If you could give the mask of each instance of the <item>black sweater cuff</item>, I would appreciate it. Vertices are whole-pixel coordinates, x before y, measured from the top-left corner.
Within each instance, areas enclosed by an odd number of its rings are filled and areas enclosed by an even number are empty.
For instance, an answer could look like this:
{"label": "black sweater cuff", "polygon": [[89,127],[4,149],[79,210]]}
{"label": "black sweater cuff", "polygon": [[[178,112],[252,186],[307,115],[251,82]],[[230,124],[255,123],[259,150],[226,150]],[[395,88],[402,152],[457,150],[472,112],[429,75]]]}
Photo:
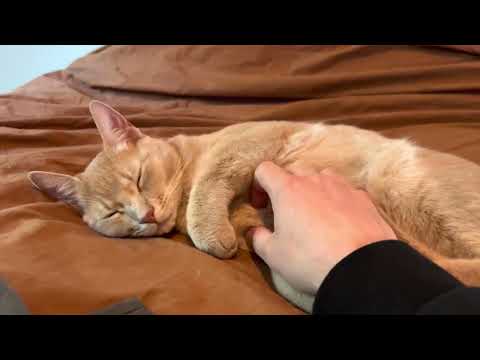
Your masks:
{"label": "black sweater cuff", "polygon": [[458,280],[405,243],[397,240],[386,240],[362,247],[345,258],[332,269],[322,284],[317,293],[313,308],[313,314],[323,315],[336,314],[413,314],[421,312],[422,307],[433,299],[452,290],[463,286]]}

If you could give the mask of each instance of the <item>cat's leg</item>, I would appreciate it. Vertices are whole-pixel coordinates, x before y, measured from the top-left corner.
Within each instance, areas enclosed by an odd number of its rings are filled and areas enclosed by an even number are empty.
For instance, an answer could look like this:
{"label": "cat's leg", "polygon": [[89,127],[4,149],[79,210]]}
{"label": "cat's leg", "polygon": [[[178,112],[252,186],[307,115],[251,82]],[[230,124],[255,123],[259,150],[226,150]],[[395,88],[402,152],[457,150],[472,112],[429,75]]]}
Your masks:
{"label": "cat's leg", "polygon": [[191,192],[189,202],[187,208],[187,227],[188,233],[195,246],[200,250],[217,257],[223,259],[231,258],[237,252],[238,244],[235,231],[229,219],[229,206],[235,195],[234,190],[225,182],[221,180],[206,177],[196,183]]}
{"label": "cat's leg", "polygon": [[480,287],[480,259],[459,259],[441,258],[439,259],[434,259],[434,262],[452,275],[465,285],[471,287]]}
{"label": "cat's leg", "polygon": [[[401,239],[412,247],[422,255],[430,260],[434,263],[442,268],[467,286],[473,286],[477,287],[480,286],[480,258],[452,258],[440,254],[432,249],[424,243],[414,240],[405,240]],[[457,241],[461,241],[459,238]]]}
{"label": "cat's leg", "polygon": [[296,131],[305,127],[305,125],[295,126],[287,123],[273,124],[272,123],[255,126],[248,124],[228,129],[216,138],[211,139],[212,143],[210,149],[200,161],[199,172],[195,177],[189,196],[186,216],[188,233],[197,248],[220,258],[230,258],[236,253],[238,246],[236,232],[230,221],[230,206],[233,199],[247,193],[251,184],[256,167],[264,160],[273,160],[284,145],[284,139]]}
{"label": "cat's leg", "polygon": [[[392,221],[392,214],[387,215],[379,208],[381,213],[394,229],[400,239],[408,244],[421,254],[442,268],[467,286],[480,287],[480,281],[480,223],[477,217],[477,212],[472,210],[468,202],[454,206],[448,206],[445,201],[440,201],[433,195],[430,206],[431,212],[419,212],[412,211],[411,215],[405,223]],[[463,191],[460,183],[456,190]],[[470,199],[474,196],[470,194]],[[424,199],[429,198],[425,195]],[[434,192],[437,194],[442,192]]]}
{"label": "cat's leg", "polygon": [[236,235],[244,231],[247,225],[253,226],[260,225],[258,214],[253,208],[247,206],[237,209],[237,214],[232,218],[236,223],[236,228],[232,225],[230,217],[232,210],[233,200],[240,197],[244,200],[252,182],[255,169],[258,164],[268,157],[263,153],[250,154],[247,150],[239,149],[238,152],[244,156],[212,153],[209,158],[213,159],[212,165],[208,166],[206,171],[195,180],[189,196],[186,214],[188,234],[197,248],[219,258],[225,259],[233,257],[237,251],[239,243]]}

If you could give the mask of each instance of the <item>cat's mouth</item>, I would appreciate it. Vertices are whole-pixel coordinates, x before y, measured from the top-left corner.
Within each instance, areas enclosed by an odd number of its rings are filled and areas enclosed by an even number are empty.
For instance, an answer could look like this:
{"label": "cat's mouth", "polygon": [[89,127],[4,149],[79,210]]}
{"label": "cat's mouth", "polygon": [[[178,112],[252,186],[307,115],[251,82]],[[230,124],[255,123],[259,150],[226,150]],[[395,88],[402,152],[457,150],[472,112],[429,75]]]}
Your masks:
{"label": "cat's mouth", "polygon": [[174,214],[171,214],[167,219],[160,222],[157,222],[157,235],[163,235],[172,232],[175,226],[176,219]]}

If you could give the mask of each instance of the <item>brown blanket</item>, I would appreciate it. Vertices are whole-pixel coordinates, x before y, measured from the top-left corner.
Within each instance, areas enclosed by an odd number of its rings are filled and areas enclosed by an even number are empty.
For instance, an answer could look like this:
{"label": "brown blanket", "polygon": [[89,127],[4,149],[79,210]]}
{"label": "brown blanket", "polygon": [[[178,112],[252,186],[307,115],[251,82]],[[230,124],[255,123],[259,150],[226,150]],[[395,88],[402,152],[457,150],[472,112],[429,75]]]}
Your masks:
{"label": "brown blanket", "polygon": [[103,48],[75,62],[67,69],[42,76],[0,99],[0,277],[18,292],[33,314],[84,314],[93,312],[127,298],[137,297],[156,314],[303,314],[269,287],[252,254],[242,250],[234,260],[222,261],[196,250],[186,238],[177,235],[173,239],[123,240],[105,238],[90,230],[76,213],[65,205],[54,202],[32,188],[25,175],[29,170],[40,170],[73,173],[80,172],[100,149],[100,140],[87,108],[88,101],[95,98],[110,103],[148,134],[158,136],[205,133],[239,122],[277,119],[351,124],[380,131],[391,137],[409,137],[421,145],[456,154],[480,163],[480,57],[474,53],[479,47],[453,48],[410,46],[114,46]]}

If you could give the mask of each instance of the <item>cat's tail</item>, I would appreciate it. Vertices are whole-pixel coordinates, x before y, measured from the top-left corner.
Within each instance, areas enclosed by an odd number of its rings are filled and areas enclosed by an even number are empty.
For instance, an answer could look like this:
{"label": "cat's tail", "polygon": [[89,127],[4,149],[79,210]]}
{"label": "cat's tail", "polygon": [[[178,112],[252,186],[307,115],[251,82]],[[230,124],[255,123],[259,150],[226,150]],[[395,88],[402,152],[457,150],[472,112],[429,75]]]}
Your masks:
{"label": "cat's tail", "polygon": [[453,258],[444,256],[434,251],[421,242],[415,241],[405,241],[420,253],[445,270],[465,285],[471,287],[480,287],[480,258]]}
{"label": "cat's tail", "polygon": [[394,230],[398,238],[402,241],[408,244],[421,254],[451,274],[461,282],[467,286],[476,287],[480,287],[480,258],[454,258],[445,256],[434,250],[423,242],[416,239],[415,235],[404,232],[391,221],[383,209],[384,208],[378,207],[378,211]]}
{"label": "cat's tail", "polygon": [[452,275],[465,285],[469,287],[480,287],[480,259],[461,259],[443,258],[434,260],[434,262]]}

